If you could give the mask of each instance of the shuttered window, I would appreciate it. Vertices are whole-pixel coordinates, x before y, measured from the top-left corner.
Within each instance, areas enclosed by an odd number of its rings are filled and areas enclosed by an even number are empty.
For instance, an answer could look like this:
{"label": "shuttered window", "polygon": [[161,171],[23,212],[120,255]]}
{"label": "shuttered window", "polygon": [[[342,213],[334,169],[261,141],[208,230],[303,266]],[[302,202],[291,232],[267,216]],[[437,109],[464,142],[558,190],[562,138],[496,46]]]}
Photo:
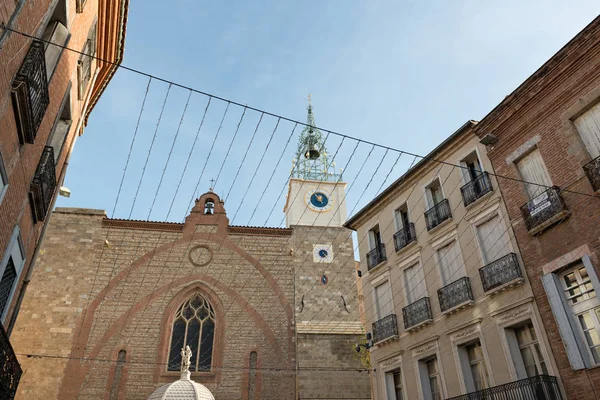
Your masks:
{"label": "shuttered window", "polygon": [[13,232],[7,251],[2,259],[0,259],[0,272],[1,276],[0,283],[0,322],[6,318],[7,311],[10,306],[14,294],[13,292],[25,261],[21,241],[19,228],[17,227]]}
{"label": "shuttered window", "polygon": [[591,157],[594,158],[600,157],[600,103],[599,103],[573,121]]}
{"label": "shuttered window", "polygon": [[457,242],[453,240],[453,242],[437,250],[438,263],[442,279],[443,286],[455,281],[464,276],[464,272],[459,247]]}
{"label": "shuttered window", "polygon": [[385,281],[384,283],[375,287],[375,301],[377,316],[377,321],[393,313],[392,293],[391,288],[389,281]]}
{"label": "shuttered window", "polygon": [[536,148],[516,163],[519,170],[522,180],[530,183],[524,183],[527,194],[530,200],[534,198],[541,193],[547,190],[547,187],[552,186],[552,182],[545,166],[539,150]]}
{"label": "shuttered window", "polygon": [[477,235],[483,258],[483,264],[485,265],[492,262],[511,252],[511,249],[509,243],[509,234],[503,223],[498,215],[497,215],[476,227]]}
{"label": "shuttered window", "polygon": [[97,25],[95,22],[90,31],[82,52],[83,53],[78,62],[78,100],[84,100],[86,90],[92,75],[92,65],[96,51],[96,33]]}
{"label": "shuttered window", "polygon": [[427,296],[427,293],[424,275],[422,267],[418,264],[416,264],[404,270],[405,287],[407,299],[407,304],[411,304],[420,299]]}

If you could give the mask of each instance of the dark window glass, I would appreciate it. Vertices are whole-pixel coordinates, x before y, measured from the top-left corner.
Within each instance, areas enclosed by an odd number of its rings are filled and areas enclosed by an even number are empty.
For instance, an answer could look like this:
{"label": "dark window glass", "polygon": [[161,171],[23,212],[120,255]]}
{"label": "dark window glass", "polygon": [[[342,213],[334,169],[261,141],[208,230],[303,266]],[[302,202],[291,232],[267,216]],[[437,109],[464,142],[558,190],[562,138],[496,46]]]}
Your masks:
{"label": "dark window glass", "polygon": [[0,283],[0,316],[4,313],[5,309],[8,305],[10,297],[14,282],[17,276],[15,266],[12,258],[10,256],[7,264]]}

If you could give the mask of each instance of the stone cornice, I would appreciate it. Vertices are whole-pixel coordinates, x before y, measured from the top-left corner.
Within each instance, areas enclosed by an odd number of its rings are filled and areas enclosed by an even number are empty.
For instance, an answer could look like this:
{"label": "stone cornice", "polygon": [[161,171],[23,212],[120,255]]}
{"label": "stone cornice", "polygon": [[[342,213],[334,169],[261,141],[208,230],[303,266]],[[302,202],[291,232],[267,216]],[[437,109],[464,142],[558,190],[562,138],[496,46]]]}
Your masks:
{"label": "stone cornice", "polygon": [[[183,231],[184,224],[180,223],[135,220],[117,219],[104,218],[102,222],[103,227],[127,229],[144,230],[179,232]],[[247,235],[282,236],[292,236],[293,229],[287,228],[259,227],[246,226],[228,226],[228,234]]]}
{"label": "stone cornice", "polygon": [[[543,99],[547,100],[546,94],[557,88],[561,83],[573,76],[574,71],[591,59],[595,59],[600,51],[599,41],[600,35],[600,16],[594,20],[553,56],[482,119],[475,129],[476,134],[480,137],[488,133],[492,133],[506,122],[531,110],[534,105],[539,103]],[[554,113],[553,107],[545,107],[542,111],[543,115]],[[568,96],[572,93],[561,93],[562,96]]]}

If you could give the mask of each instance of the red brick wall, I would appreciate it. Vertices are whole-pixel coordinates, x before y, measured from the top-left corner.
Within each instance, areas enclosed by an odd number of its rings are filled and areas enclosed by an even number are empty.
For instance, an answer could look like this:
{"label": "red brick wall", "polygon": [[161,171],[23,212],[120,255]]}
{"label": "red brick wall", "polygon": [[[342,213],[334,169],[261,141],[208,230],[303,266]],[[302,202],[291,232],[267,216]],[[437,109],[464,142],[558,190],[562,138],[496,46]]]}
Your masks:
{"label": "red brick wall", "polygon": [[[489,157],[497,174],[512,178],[519,179],[514,163],[508,159],[520,146],[538,136],[537,146],[542,156],[553,183],[561,188],[592,195],[593,191],[582,169],[590,158],[572,122],[573,118],[600,99],[600,19],[598,18],[481,121],[476,129],[479,137],[492,132],[498,139],[498,143],[487,147]],[[563,193],[566,204],[571,213],[569,218],[536,236],[528,234],[519,208],[528,201],[521,182],[499,178],[499,186],[504,197],[537,304],[550,342],[555,344],[552,348],[562,383],[569,399],[587,399],[600,397],[600,368],[573,372],[567,358],[541,279],[543,273],[542,266],[551,261],[555,261],[574,249],[586,244],[592,251],[592,262],[599,274],[600,232],[600,199],[569,193]]]}
{"label": "red brick wall", "polygon": [[[19,144],[14,113],[11,100],[11,83],[21,64],[31,44],[31,40],[17,33],[12,33],[3,40],[0,50],[0,64],[2,68],[0,72],[0,147],[9,181],[9,187],[0,205],[0,260],[4,254],[15,227],[19,224],[26,253],[26,263],[20,276],[21,281],[27,273],[43,223],[33,224],[28,198],[29,188],[44,147],[50,134],[69,83],[71,80],[71,113],[73,122],[56,169],[56,177],[60,176],[69,150],[77,134],[77,128],[85,106],[84,102],[77,99],[77,63],[79,55],[67,50],[63,52],[49,84],[49,94],[50,102],[38,131],[34,144]],[[75,1],[68,1],[68,26],[71,36],[67,46],[74,49],[82,49],[89,31],[98,12],[98,0],[88,0],[82,13],[76,13]],[[26,2],[16,17],[13,29],[35,36],[41,36],[47,20],[46,16],[50,16],[53,11],[48,9],[56,2],[51,0],[42,0],[34,2]],[[13,5],[8,11],[4,9],[0,16],[6,24],[10,15],[17,9]],[[9,321],[21,284],[20,282],[4,325]],[[93,85],[89,83],[88,90]]]}

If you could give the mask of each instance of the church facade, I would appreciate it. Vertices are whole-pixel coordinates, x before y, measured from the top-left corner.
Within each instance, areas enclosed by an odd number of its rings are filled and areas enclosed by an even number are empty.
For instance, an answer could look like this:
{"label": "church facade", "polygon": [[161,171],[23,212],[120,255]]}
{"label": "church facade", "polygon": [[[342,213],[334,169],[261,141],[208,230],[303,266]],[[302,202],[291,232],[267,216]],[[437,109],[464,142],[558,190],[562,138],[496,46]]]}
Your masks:
{"label": "church facade", "polygon": [[207,387],[217,399],[371,399],[369,370],[355,355],[354,345],[365,336],[359,317],[354,256],[351,232],[342,226],[346,216],[343,182],[331,170],[309,107],[309,125],[302,134],[285,207],[287,228],[230,226],[223,200],[211,190],[199,197],[184,223],[175,223],[109,219],[102,210],[59,208],[53,212],[41,255],[11,339],[25,371],[16,398],[75,399],[146,399],[159,387],[180,378],[182,347],[189,346],[192,352],[190,369],[191,379]]}

